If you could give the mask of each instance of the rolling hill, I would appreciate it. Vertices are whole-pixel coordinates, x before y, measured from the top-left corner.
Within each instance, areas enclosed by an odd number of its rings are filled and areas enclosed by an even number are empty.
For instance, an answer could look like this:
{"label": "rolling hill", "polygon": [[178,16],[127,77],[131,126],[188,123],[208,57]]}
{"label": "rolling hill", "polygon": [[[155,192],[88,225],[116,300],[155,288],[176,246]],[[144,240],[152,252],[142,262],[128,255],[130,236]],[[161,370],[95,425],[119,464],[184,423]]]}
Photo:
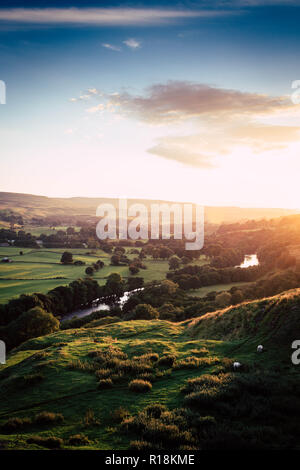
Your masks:
{"label": "rolling hill", "polygon": [[[4,192],[0,192],[0,210],[10,210],[17,214],[22,216],[25,220],[29,220],[33,217],[72,217],[77,216],[94,217],[99,204],[105,203],[118,204],[118,198],[84,198],[80,197],[62,198],[53,198],[42,196],[27,194]],[[205,206],[205,212],[206,222],[215,223],[225,222],[226,223],[254,219],[272,218],[290,215],[299,213],[299,210],[276,208],[252,208],[230,207],[221,207]],[[149,200],[141,199],[129,199],[128,204],[143,203],[148,207],[153,203],[172,202],[170,201]]]}
{"label": "rolling hill", "polygon": [[[300,397],[299,367],[291,364],[291,342],[300,337],[300,288],[270,298],[245,303],[177,324],[161,320],[117,322],[107,325],[62,331],[28,341],[10,353],[6,365],[0,368],[0,441],[3,448],[32,449],[56,448],[119,449],[144,449],[173,448],[178,450],[234,448],[298,448]],[[136,391],[128,383],[137,379],[148,383],[148,388]],[[241,371],[233,373],[232,364],[236,360],[242,363]],[[265,347],[264,354],[257,354],[256,347],[261,342]]]}

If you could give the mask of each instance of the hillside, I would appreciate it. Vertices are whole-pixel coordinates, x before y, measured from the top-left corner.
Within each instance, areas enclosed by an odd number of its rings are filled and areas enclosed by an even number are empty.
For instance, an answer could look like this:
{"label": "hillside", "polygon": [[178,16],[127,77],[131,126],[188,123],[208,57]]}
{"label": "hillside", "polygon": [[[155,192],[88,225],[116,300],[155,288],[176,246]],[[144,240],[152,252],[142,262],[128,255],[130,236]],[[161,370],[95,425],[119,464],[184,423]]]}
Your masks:
{"label": "hillside", "polygon": [[188,322],[188,327],[192,335],[196,337],[215,339],[232,340],[250,338],[255,338],[274,343],[278,342],[282,345],[290,344],[295,339],[300,338],[300,289],[293,289],[278,295],[264,299],[243,303],[239,305],[210,313]]}
{"label": "hillside", "polygon": [[[54,217],[58,218],[62,216],[69,217],[79,216],[94,217],[99,204],[106,203],[118,204],[118,199],[106,198],[88,198],[84,197],[58,198],[53,198],[28,194],[0,192],[0,210],[10,210],[27,220],[33,217]],[[229,207],[219,207],[205,206],[205,212],[206,222],[214,223],[229,222],[236,222],[244,220],[249,220],[266,218],[266,219],[284,216],[299,213],[299,210],[295,210],[278,208],[251,208]],[[129,199],[128,204],[143,203],[148,207],[153,203],[172,202],[170,201],[149,200],[141,199]]]}
{"label": "hillside", "polygon": [[[177,324],[161,320],[121,322],[99,327],[63,331],[31,340],[10,353],[6,366],[1,366],[0,379],[0,440],[2,447],[19,449],[59,447],[69,448],[118,449],[171,448],[184,450],[198,448],[297,448],[295,437],[300,431],[298,416],[300,409],[300,386],[298,369],[290,363],[291,341],[299,338],[300,302],[300,288],[268,299],[246,303]],[[134,391],[127,386],[135,378],[151,384],[146,390]],[[242,372],[233,372],[232,363],[236,360],[242,363]],[[257,355],[256,346],[261,341],[265,346],[265,352]],[[268,415],[268,423],[263,422]]]}

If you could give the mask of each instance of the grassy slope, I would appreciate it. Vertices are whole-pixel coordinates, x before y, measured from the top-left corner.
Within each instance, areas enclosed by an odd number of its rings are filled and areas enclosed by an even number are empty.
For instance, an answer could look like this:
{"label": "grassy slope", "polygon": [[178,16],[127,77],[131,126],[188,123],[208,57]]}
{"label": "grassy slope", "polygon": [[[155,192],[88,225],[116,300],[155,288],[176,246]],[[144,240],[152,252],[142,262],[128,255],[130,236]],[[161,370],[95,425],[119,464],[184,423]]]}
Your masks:
{"label": "grassy slope", "polygon": [[280,341],[280,344],[289,344],[295,339],[300,338],[300,289],[293,289],[272,297],[244,303],[221,310],[209,313],[197,319],[190,321],[188,326],[192,335],[199,336],[206,338],[233,340],[241,338],[263,338],[269,341]]}
{"label": "grassy slope", "polygon": [[[134,413],[151,402],[164,403],[171,407],[179,406],[181,397],[180,388],[188,377],[199,375],[197,370],[192,371],[180,370],[172,372],[171,379],[168,375],[157,380],[153,385],[152,391],[145,394],[136,394],[129,391],[126,383],[118,385],[109,390],[98,390],[95,374],[85,371],[69,370],[67,366],[74,359],[87,360],[87,353],[95,348],[95,339],[101,340],[100,347],[105,348],[111,344],[116,345],[131,356],[150,351],[161,353],[176,353],[179,358],[190,355],[190,349],[206,346],[212,355],[227,353],[231,345],[226,346],[217,341],[190,340],[185,331],[185,326],[162,321],[142,321],[120,323],[100,328],[76,330],[71,330],[54,334],[28,342],[10,354],[6,366],[0,366],[6,378],[1,381],[0,398],[1,405],[0,414],[0,424],[10,417],[30,417],[38,412],[46,410],[62,413],[65,418],[65,424],[49,429],[33,427],[21,435],[1,435],[0,439],[13,446],[17,439],[19,448],[26,447],[25,441],[31,434],[54,435],[65,438],[82,431],[93,441],[90,447],[105,449],[110,448],[127,448],[129,439],[123,435],[115,435],[113,429],[109,428],[112,424],[110,412],[122,406]],[[18,385],[18,380],[25,375],[36,373],[37,371],[42,372],[45,378],[37,385],[24,389]],[[80,423],[88,409],[92,409],[101,422],[100,427],[85,428]],[[41,349],[49,354],[43,359],[38,359],[37,354]],[[68,343],[61,348],[54,345],[61,342]]]}
{"label": "grassy slope", "polygon": [[[299,373],[297,367],[291,365],[290,356],[291,352],[290,341],[299,337],[299,322],[300,288],[263,301],[247,303],[211,314],[196,320],[175,324],[164,321],[139,321],[118,323],[101,327],[60,332],[44,337],[29,341],[11,353],[6,366],[2,366],[0,396],[0,425],[10,417],[31,417],[39,411],[50,411],[62,413],[66,421],[60,425],[30,426],[14,434],[2,434],[0,438],[8,447],[29,448],[26,439],[32,434],[49,436],[54,435],[63,438],[67,447],[67,437],[82,431],[91,441],[87,448],[110,449],[118,449],[127,448],[132,437],[118,432],[115,424],[112,420],[111,411],[123,406],[134,414],[149,403],[159,402],[174,408],[182,405],[182,395],[180,389],[188,378],[196,377],[203,373],[212,372],[216,366],[207,366],[203,368],[172,370],[170,375],[165,375],[155,380],[151,391],[143,394],[136,394],[129,391],[126,382],[114,385],[112,389],[98,391],[95,374],[84,370],[69,370],[68,365],[72,360],[91,361],[87,356],[88,352],[98,347],[106,349],[113,344],[127,353],[130,357],[150,351],[160,353],[175,353],[179,360],[194,353],[195,349],[206,347],[209,351],[209,356],[220,359],[228,357],[246,364],[254,364],[259,360],[260,366],[270,371],[280,367],[283,372],[282,381],[285,377],[299,380]],[[25,387],[21,386],[22,377],[39,372],[45,377],[39,384]],[[99,426],[85,427],[81,422],[85,414],[90,408],[101,421]],[[267,347],[265,353],[257,357],[256,346],[261,340]],[[42,350],[47,354],[43,359],[37,353]]]}

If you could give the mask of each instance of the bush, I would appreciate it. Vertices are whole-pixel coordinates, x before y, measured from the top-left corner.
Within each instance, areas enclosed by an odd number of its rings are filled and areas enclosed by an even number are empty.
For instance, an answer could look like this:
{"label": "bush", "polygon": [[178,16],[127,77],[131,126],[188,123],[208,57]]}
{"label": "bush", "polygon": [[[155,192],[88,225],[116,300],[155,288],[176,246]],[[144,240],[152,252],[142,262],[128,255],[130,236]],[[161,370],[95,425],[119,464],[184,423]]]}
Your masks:
{"label": "bush", "polygon": [[152,388],[152,384],[148,381],[136,379],[134,380],[132,380],[129,384],[129,390],[131,391],[140,393],[150,391]]}
{"label": "bush", "polygon": [[98,388],[101,389],[107,389],[112,387],[113,386],[113,382],[111,378],[106,378],[108,379],[101,379],[98,383]]}
{"label": "bush", "polygon": [[148,405],[144,410],[149,417],[158,418],[160,418],[161,414],[167,411],[167,409],[165,405],[162,405],[158,403],[153,403],[155,404]]}
{"label": "bush", "polygon": [[68,443],[73,446],[80,445],[88,445],[90,442],[88,438],[88,437],[83,434],[77,434],[69,437]]}
{"label": "bush", "polygon": [[100,424],[100,420],[96,417],[94,412],[92,409],[88,409],[86,412],[82,421],[82,425],[87,428],[88,427],[99,426]]}
{"label": "bush", "polygon": [[149,304],[140,304],[135,307],[135,308],[132,315],[132,319],[143,319],[147,320],[158,319],[159,317],[159,312]]}
{"label": "bush", "polygon": [[176,361],[176,356],[174,355],[169,354],[169,355],[162,356],[158,361],[158,365],[163,366],[165,366],[172,367]]}
{"label": "bush", "polygon": [[28,439],[27,438],[27,443],[32,444],[37,444],[37,445],[51,449],[55,449],[59,448],[63,445],[63,441],[61,438],[55,437],[54,437],[33,436]]}
{"label": "bush", "polygon": [[130,450],[134,450],[140,452],[149,450],[153,449],[153,445],[150,443],[143,440],[137,440],[135,441],[131,441],[130,444]]}
{"label": "bush", "polygon": [[120,407],[112,412],[112,418],[114,422],[120,423],[125,419],[130,416],[130,415],[129,411],[122,407]]}
{"label": "bush", "polygon": [[96,370],[95,374],[98,379],[105,379],[109,378],[112,372],[110,369],[108,369],[102,368],[104,369],[100,369]]}
{"label": "bush", "polygon": [[13,418],[9,418],[6,422],[1,425],[1,429],[4,431],[12,432],[22,428],[27,425],[29,425],[31,424],[31,420],[28,418],[22,418],[17,417]]}
{"label": "bush", "polygon": [[55,413],[46,411],[42,412],[41,412],[36,415],[34,421],[37,424],[44,424],[57,423],[61,423],[65,420],[64,419],[63,415],[59,413]]}

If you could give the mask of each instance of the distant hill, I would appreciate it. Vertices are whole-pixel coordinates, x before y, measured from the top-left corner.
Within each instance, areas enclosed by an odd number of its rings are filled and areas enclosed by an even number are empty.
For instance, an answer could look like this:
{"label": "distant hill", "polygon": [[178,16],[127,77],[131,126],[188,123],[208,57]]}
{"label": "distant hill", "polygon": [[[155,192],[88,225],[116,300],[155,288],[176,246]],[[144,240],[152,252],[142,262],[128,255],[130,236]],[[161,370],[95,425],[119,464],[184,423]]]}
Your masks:
{"label": "distant hill", "polygon": [[[5,192],[0,192],[0,210],[10,210],[28,220],[34,217],[72,217],[81,216],[92,217],[96,215],[96,209],[99,204],[106,203],[118,204],[118,198],[85,198],[81,197],[61,198],[54,198],[28,194]],[[279,208],[252,208],[230,207],[223,207],[205,206],[205,217],[207,222],[214,223],[231,223],[243,220],[267,219],[291,215],[300,213],[300,210],[285,209]],[[149,207],[151,203],[173,202],[167,201],[140,199],[129,199],[128,204],[138,203],[142,203]]]}

